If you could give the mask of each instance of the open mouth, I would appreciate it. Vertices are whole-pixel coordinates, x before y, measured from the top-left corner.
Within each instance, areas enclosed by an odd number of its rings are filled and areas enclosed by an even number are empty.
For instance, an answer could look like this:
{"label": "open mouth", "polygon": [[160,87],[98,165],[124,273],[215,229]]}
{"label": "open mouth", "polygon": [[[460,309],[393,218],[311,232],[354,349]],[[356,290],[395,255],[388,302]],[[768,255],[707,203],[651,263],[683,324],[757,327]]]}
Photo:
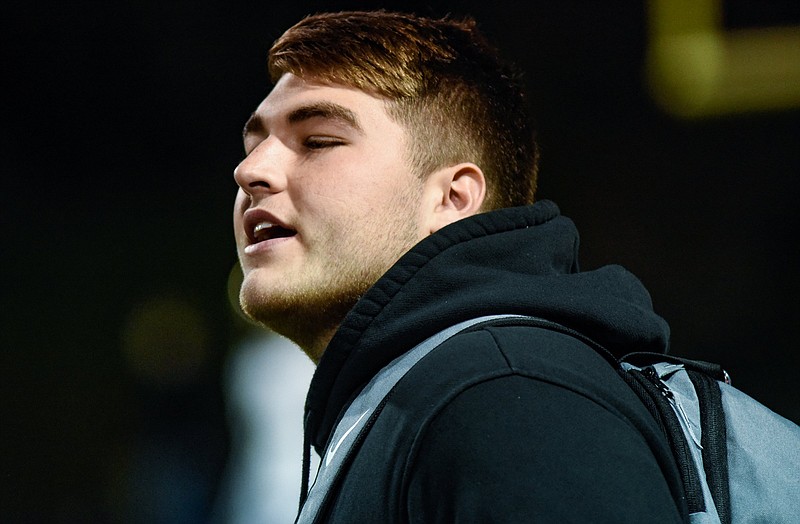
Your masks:
{"label": "open mouth", "polygon": [[285,238],[293,236],[298,232],[269,222],[259,222],[253,229],[251,237],[252,243],[258,243],[279,238]]}

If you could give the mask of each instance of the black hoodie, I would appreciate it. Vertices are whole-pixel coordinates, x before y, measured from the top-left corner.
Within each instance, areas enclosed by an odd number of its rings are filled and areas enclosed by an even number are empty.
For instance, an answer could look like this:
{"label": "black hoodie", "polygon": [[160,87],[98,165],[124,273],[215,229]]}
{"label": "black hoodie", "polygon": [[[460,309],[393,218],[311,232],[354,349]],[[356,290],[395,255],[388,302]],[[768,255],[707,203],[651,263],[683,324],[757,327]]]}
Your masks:
{"label": "black hoodie", "polygon": [[[392,391],[385,406],[344,468],[321,522],[680,522],[687,513],[668,447],[651,416],[603,357],[575,336],[532,325],[511,322],[471,329],[450,339],[413,368]],[[423,240],[396,263],[351,310],[324,353],[311,384],[306,405],[306,438],[322,455],[336,423],[353,398],[380,369],[424,339],[456,323],[483,315],[517,313],[550,320],[595,341],[618,356],[633,351],[666,352],[669,334],[667,323],[653,312],[650,296],[638,280],[620,266],[607,266],[587,273],[578,271],[578,233],[570,219],[560,216],[555,203],[543,201],[531,206],[493,211],[456,222]]]}

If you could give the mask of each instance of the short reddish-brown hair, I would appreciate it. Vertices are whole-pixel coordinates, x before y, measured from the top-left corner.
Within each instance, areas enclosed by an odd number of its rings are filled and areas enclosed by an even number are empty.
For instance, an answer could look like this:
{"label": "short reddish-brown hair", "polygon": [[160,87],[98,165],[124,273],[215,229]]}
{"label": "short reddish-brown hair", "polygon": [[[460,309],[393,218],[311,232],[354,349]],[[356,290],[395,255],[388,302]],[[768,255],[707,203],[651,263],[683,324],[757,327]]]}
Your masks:
{"label": "short reddish-brown hair", "polygon": [[488,189],[484,210],[533,203],[537,181],[538,150],[534,136],[534,129],[521,80],[513,66],[500,58],[496,49],[487,42],[472,19],[431,19],[410,14],[381,11],[318,14],[307,17],[286,31],[273,45],[269,54],[269,70],[273,83],[286,73],[354,87],[386,98],[388,113],[407,129],[410,139],[409,161],[416,173],[423,177],[442,167],[466,161],[476,163],[485,173]]}

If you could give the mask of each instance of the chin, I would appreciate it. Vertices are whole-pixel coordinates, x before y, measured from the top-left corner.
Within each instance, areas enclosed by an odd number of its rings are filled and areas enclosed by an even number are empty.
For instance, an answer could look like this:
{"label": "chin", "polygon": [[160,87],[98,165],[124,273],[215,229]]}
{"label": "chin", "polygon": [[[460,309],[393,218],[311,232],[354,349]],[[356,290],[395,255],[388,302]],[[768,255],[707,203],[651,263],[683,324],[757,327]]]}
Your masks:
{"label": "chin", "polygon": [[[242,310],[248,317],[256,322],[267,325],[271,324],[270,319],[278,313],[276,306],[282,301],[278,297],[274,296],[274,286],[261,282],[253,275],[245,277],[240,288],[239,299],[240,305]],[[271,289],[273,293],[267,292]]]}

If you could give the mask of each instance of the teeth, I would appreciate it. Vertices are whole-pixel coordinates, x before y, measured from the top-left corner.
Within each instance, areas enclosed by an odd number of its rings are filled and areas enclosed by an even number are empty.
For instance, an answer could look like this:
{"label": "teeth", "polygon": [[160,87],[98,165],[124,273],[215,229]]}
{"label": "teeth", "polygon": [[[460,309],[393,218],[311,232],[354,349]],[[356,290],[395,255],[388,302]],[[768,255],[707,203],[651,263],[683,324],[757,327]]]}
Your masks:
{"label": "teeth", "polygon": [[270,228],[274,226],[272,223],[266,222],[262,222],[258,224],[257,224],[254,229],[254,234],[257,234],[262,231]]}

